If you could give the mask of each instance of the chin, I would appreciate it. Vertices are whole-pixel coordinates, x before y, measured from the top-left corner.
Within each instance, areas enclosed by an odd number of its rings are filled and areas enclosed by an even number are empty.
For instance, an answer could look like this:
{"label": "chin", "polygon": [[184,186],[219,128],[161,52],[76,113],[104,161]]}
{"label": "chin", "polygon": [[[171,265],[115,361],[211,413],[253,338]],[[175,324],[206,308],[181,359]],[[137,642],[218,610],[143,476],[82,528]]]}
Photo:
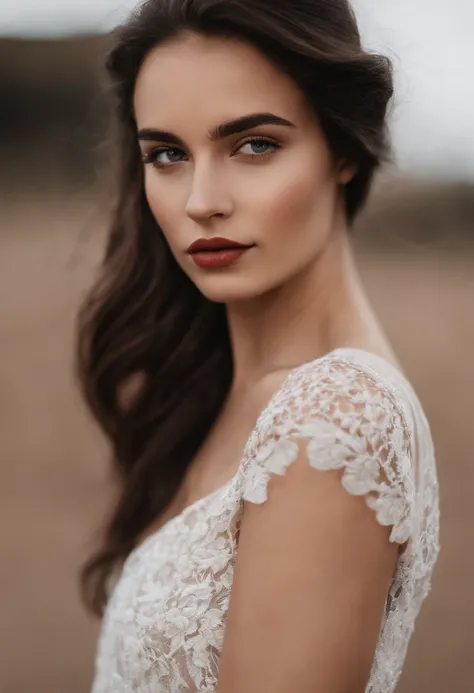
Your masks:
{"label": "chin", "polygon": [[233,303],[251,300],[265,293],[268,289],[250,280],[246,280],[243,276],[226,277],[222,276],[209,277],[206,281],[196,281],[195,284],[198,289],[208,300],[218,303]]}

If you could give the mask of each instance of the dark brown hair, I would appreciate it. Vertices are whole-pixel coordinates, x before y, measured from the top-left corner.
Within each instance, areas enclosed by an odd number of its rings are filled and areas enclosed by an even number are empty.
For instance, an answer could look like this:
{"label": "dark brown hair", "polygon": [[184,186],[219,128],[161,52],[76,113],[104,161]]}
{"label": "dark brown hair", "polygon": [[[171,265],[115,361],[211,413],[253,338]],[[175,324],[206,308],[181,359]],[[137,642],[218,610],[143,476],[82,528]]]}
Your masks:
{"label": "dark brown hair", "polygon": [[[133,108],[133,95],[136,78],[144,58],[154,46],[190,31],[206,36],[231,37],[250,42],[299,86],[315,110],[334,156],[356,163],[357,173],[343,190],[348,226],[366,201],[374,173],[390,153],[385,115],[392,92],[392,67],[388,58],[363,50],[356,21],[348,0],[147,0],[118,31],[106,63],[115,97],[120,155],[117,200],[99,279],[82,307],[78,320],[78,375],[89,408],[111,442],[121,493],[106,528],[101,546],[82,568],[81,584],[86,604],[100,616],[107,601],[109,577],[121,564],[147,526],[161,514],[177,491],[185,472],[219,412],[231,384],[233,369],[224,305],[207,300],[177,265],[146,202]],[[133,377],[139,377],[139,386],[125,404],[122,392]]]}

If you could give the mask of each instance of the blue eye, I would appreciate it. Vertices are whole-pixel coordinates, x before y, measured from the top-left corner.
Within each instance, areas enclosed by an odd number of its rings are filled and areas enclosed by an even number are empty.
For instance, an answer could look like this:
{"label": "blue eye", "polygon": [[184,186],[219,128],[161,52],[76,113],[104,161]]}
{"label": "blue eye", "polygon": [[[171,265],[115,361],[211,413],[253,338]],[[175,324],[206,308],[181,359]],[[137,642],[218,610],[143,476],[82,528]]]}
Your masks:
{"label": "blue eye", "polygon": [[[272,147],[274,149],[279,147],[278,143],[272,140],[260,138],[252,138],[243,143],[239,148],[239,152],[245,145],[249,145],[253,147],[257,147],[263,145],[267,147]],[[264,152],[250,153],[250,156],[255,157],[255,156],[259,157],[268,156],[271,152],[266,151]]]}
{"label": "blue eye", "polygon": [[[178,159],[173,161],[165,162],[158,160],[159,156],[165,152],[168,156],[171,152],[171,158],[178,153],[178,155],[184,153],[176,147],[160,147],[152,150],[143,156],[143,163],[152,165],[157,168],[169,168],[175,163],[180,163],[184,159]],[[257,158],[262,159],[271,155],[277,149],[281,146],[277,141],[269,138],[254,137],[248,139],[240,145],[240,147],[235,151],[239,152],[244,146],[249,145],[252,147],[269,147],[271,151],[257,152],[252,152],[242,155],[247,156],[253,159]]]}
{"label": "blue eye", "polygon": [[[148,164],[149,163],[154,165],[158,167],[164,167],[170,164],[165,162],[165,163],[158,161],[158,158],[160,154],[172,152],[180,152],[180,150],[176,148],[169,148],[158,148],[151,151],[143,158],[144,163]],[[169,163],[176,163],[178,163],[173,161]]]}

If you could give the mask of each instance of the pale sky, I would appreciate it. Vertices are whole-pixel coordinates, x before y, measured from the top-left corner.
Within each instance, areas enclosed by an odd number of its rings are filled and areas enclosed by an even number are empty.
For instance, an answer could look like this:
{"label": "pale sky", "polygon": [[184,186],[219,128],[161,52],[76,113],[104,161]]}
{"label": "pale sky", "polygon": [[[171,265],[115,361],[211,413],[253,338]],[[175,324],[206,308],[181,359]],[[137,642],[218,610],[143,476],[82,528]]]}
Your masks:
{"label": "pale sky", "polygon": [[[366,47],[384,51],[394,60],[396,69],[396,93],[392,118],[392,131],[400,168],[435,178],[441,177],[474,179],[474,0],[352,0]],[[0,35],[21,35],[49,36],[81,32],[100,32],[109,30],[119,23],[136,4],[135,0],[0,0]]]}

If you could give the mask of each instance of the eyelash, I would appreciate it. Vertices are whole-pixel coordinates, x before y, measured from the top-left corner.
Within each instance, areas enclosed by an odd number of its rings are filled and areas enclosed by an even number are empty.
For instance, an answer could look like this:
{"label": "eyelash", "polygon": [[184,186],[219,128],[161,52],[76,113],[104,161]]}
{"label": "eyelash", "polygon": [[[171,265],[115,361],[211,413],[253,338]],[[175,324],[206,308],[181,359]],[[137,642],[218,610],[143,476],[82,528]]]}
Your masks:
{"label": "eyelash", "polygon": [[[182,151],[176,147],[158,147],[145,154],[142,160],[144,164],[150,164],[157,168],[163,169],[172,167],[174,163],[168,164],[158,163],[155,159],[160,153],[170,151]],[[263,137],[253,137],[242,142],[238,149],[242,148],[245,144],[252,143],[259,143],[264,142],[273,146],[277,149],[281,147],[280,143],[271,138]],[[271,155],[274,151],[270,151],[258,154],[243,155],[245,156],[249,156],[253,159],[257,158],[260,159],[264,159]],[[176,163],[181,163],[181,161],[177,161]]]}

